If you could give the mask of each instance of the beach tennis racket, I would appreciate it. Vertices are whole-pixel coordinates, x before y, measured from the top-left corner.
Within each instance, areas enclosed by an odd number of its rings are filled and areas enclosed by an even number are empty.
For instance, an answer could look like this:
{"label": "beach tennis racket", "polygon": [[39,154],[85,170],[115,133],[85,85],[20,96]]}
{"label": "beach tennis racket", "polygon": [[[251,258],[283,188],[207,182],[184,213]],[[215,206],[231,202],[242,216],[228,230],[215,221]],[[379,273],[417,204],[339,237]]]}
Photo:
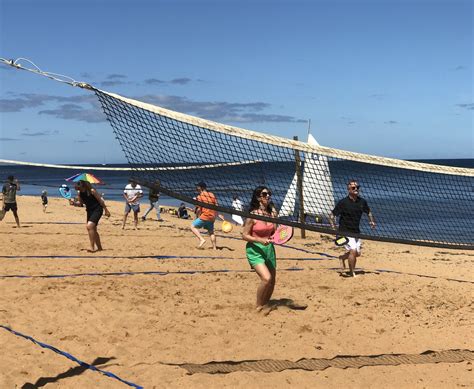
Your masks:
{"label": "beach tennis racket", "polygon": [[72,196],[70,188],[66,185],[62,185],[58,190],[59,190],[60,195],[64,198],[68,200],[70,200]]}
{"label": "beach tennis racket", "polygon": [[4,218],[6,213],[4,209],[2,209],[4,208],[0,209],[0,221],[4,219],[2,218]]}
{"label": "beach tennis racket", "polygon": [[347,237],[343,236],[336,236],[335,242],[336,246],[340,246],[339,247],[346,245],[349,241],[349,239]]}
{"label": "beach tennis racket", "polygon": [[233,228],[232,224],[228,221],[223,221],[221,228],[224,233],[230,233],[233,229]]}
{"label": "beach tennis racket", "polygon": [[293,236],[294,231],[293,227],[285,225],[282,225],[278,226],[271,238],[271,239],[273,243],[278,245],[282,245],[288,242]]}

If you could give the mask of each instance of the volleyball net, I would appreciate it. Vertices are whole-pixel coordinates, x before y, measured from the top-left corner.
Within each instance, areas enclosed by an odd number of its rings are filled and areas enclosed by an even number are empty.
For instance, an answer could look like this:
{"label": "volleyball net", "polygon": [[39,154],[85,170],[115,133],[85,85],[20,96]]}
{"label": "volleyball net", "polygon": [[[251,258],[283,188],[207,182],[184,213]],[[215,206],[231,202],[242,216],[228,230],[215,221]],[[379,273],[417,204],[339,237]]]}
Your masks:
{"label": "volleyball net", "polygon": [[[360,196],[366,200],[377,222],[375,230],[370,228],[366,212],[360,221],[360,233],[351,235],[374,240],[444,247],[473,249],[474,213],[474,169],[434,165],[365,155],[319,146],[314,138],[301,142],[242,129],[183,114],[92,88],[96,94],[132,169],[134,180],[148,187],[154,187],[165,194],[195,205],[201,205],[223,212],[249,217],[248,208],[238,211],[231,206],[235,195],[247,206],[250,202],[253,190],[258,186],[266,186],[271,190],[273,203],[278,213],[277,219],[256,216],[252,217],[314,231],[336,235],[337,231],[330,224],[331,213],[337,203],[348,195],[347,183],[355,179],[360,186]],[[217,206],[196,202],[196,185],[205,181],[208,190],[214,193],[219,201]],[[345,222],[351,224],[351,214],[345,214]]]}
{"label": "volleyball net", "polygon": [[[370,229],[366,213],[362,212],[362,218],[359,223],[358,209],[343,213],[344,225],[360,225],[360,232],[349,235],[374,240],[451,248],[474,249],[474,169],[436,165],[372,156],[320,146],[312,136],[305,142],[259,133],[187,115],[110,93],[62,75],[43,71],[28,59],[7,60],[0,57],[0,62],[18,69],[32,72],[63,83],[93,91],[97,96],[129,163],[132,176],[138,183],[185,202],[228,213],[265,220],[337,236],[338,231],[331,226],[330,219],[336,204],[348,196],[348,181],[355,180],[360,186],[360,194],[367,202],[377,222],[376,229]],[[248,208],[253,190],[258,186],[267,186],[272,192],[272,201],[278,213],[277,219],[250,214]],[[196,201],[196,185],[203,181],[218,198],[217,206]],[[233,199],[238,196],[245,207],[238,211],[232,207]]]}

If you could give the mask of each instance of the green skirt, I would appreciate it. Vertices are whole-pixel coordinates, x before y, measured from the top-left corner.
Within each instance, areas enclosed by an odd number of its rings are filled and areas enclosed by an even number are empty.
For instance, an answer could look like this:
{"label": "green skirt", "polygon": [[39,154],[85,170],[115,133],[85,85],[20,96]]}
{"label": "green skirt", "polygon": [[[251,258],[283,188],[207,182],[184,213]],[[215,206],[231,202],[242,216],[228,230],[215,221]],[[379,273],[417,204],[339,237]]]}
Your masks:
{"label": "green skirt", "polygon": [[276,255],[274,246],[272,243],[265,245],[255,242],[248,242],[246,246],[246,254],[249,264],[253,268],[257,265],[261,264],[265,264],[269,268],[276,269]]}

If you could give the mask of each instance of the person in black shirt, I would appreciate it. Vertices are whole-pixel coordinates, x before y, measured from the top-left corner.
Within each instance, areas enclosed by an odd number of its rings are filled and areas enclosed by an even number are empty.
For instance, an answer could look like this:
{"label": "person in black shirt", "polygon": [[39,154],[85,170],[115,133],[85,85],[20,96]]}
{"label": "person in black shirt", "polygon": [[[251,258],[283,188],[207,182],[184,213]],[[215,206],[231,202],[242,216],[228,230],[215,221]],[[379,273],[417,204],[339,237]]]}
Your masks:
{"label": "person in black shirt", "polygon": [[77,199],[70,199],[70,205],[78,207],[86,206],[87,220],[87,229],[90,241],[91,248],[89,252],[99,251],[103,250],[97,228],[98,223],[104,212],[107,217],[111,216],[107,208],[103,199],[97,191],[93,188],[89,182],[85,181],[79,181],[75,186],[75,188],[78,193]]}
{"label": "person in black shirt", "polygon": [[[145,221],[147,216],[152,210],[154,208],[155,208],[157,217],[157,221],[161,222],[165,221],[161,218],[161,212],[160,207],[158,202],[160,197],[160,193],[159,192],[155,187],[153,187],[149,189],[149,197],[148,195],[150,205],[149,207],[142,217],[142,221]],[[159,181],[157,181],[155,185],[159,185]]]}
{"label": "person in black shirt", "polygon": [[345,246],[347,252],[343,255],[339,257],[341,261],[342,268],[346,269],[345,260],[349,261],[349,275],[355,278],[355,269],[357,257],[361,255],[361,240],[350,235],[360,234],[360,221],[363,213],[367,213],[369,220],[370,227],[374,229],[376,225],[374,218],[366,200],[359,196],[359,192],[360,186],[356,180],[350,180],[347,186],[348,192],[348,196],[338,202],[330,216],[330,222],[333,228],[336,228],[336,217],[339,217],[339,222],[338,233],[347,237],[348,241]]}
{"label": "person in black shirt", "polygon": [[41,198],[43,207],[43,212],[47,212],[46,211],[48,205],[48,202],[47,191],[45,190],[43,190],[41,194]]}
{"label": "person in black shirt", "polygon": [[8,180],[3,186],[2,191],[3,197],[2,216],[0,219],[1,220],[7,211],[11,210],[13,214],[18,228],[20,228],[20,223],[18,213],[18,208],[16,198],[17,191],[20,191],[20,185],[18,180],[14,176],[10,176],[6,179]]}

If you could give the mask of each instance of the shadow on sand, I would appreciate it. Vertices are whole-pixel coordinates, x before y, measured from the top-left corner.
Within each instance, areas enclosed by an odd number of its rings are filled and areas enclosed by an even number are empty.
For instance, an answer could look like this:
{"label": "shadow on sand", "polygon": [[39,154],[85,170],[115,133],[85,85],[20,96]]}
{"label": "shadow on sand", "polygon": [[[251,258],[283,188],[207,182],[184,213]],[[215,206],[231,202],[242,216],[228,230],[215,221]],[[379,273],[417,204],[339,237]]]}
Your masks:
{"label": "shadow on sand", "polygon": [[[43,387],[48,384],[56,382],[62,379],[80,375],[84,372],[89,369],[88,365],[81,365],[69,369],[63,373],[61,373],[54,377],[40,377],[34,384],[30,383],[26,383],[20,388],[25,389],[33,389]],[[97,357],[89,366],[96,366],[102,365],[116,358],[113,357],[107,358],[101,357]]]}

